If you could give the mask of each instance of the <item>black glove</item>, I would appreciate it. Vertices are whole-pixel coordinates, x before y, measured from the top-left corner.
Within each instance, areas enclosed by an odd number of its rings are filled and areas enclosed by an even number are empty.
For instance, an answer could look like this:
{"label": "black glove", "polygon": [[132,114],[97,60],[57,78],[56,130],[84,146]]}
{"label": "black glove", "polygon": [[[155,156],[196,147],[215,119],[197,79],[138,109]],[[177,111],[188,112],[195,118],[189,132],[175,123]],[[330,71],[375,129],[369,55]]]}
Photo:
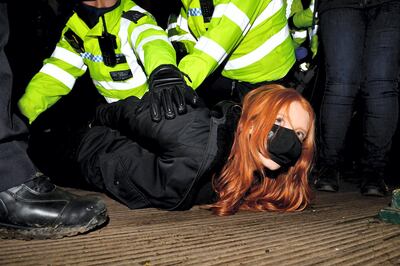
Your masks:
{"label": "black glove", "polygon": [[183,73],[178,68],[173,65],[165,65],[167,64],[158,66],[152,73],[149,78],[149,86],[150,108],[151,119],[156,122],[159,122],[162,118],[161,108],[163,109],[166,119],[174,119],[176,115],[174,104],[179,115],[187,112],[187,103],[195,107],[199,100],[198,96],[193,89],[186,85]]}
{"label": "black glove", "polygon": [[126,134],[126,129],[131,129],[136,117],[136,110],[139,105],[140,99],[134,96],[127,97],[128,98],[111,103],[107,103],[99,105],[96,109],[95,114],[94,120],[92,121],[91,126],[106,126],[110,128],[118,130]]}

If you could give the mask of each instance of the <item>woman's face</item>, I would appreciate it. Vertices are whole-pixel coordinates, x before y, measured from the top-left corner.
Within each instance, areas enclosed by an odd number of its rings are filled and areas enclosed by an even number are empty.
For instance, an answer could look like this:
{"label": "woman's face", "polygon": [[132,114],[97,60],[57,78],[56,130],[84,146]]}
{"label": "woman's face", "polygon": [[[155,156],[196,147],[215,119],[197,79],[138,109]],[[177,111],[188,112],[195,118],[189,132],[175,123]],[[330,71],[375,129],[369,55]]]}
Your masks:
{"label": "woman's face", "polygon": [[[307,135],[310,127],[311,119],[307,111],[303,108],[299,102],[291,103],[287,112],[285,109],[281,109],[278,113],[275,124],[292,130],[294,131],[301,142],[303,142]],[[263,165],[267,168],[273,171],[278,169],[282,166],[275,162],[270,159],[263,156],[263,155],[259,154],[259,157]]]}

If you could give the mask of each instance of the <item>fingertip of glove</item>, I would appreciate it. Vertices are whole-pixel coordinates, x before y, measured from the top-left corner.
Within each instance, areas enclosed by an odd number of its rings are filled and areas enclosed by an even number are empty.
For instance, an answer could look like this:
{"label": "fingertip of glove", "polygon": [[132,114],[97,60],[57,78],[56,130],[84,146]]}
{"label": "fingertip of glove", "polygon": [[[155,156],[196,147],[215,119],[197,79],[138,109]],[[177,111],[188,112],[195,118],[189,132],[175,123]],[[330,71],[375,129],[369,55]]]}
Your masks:
{"label": "fingertip of glove", "polygon": [[151,118],[153,122],[157,122],[157,123],[161,121],[161,117],[154,117],[152,116]]}
{"label": "fingertip of glove", "polygon": [[166,114],[165,117],[167,120],[171,120],[175,118],[177,116],[174,114]]}
{"label": "fingertip of glove", "polygon": [[155,111],[156,110],[150,110],[150,114],[152,121],[157,122],[161,121],[161,117],[160,113]]}

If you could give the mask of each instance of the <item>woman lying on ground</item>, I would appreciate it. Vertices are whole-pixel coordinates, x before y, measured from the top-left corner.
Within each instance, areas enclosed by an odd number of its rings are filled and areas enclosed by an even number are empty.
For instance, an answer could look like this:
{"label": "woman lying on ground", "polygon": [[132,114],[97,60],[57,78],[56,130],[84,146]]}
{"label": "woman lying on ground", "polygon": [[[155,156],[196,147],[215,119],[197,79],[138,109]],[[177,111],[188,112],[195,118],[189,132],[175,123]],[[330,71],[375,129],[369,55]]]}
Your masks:
{"label": "woman lying on ground", "polygon": [[233,214],[239,209],[264,211],[290,211],[303,210],[311,201],[311,190],[308,183],[308,175],[312,162],[314,150],[314,115],[312,107],[296,90],[284,88],[278,85],[269,85],[249,92],[244,99],[242,112],[228,160],[219,176],[213,180],[214,186],[218,196],[217,202],[212,205],[212,210],[219,215],[226,215]]}
{"label": "woman lying on ground", "polygon": [[150,118],[148,98],[146,94],[141,100],[133,97],[100,107],[97,111],[95,126],[91,127],[69,142],[69,155],[77,161],[85,179],[97,188],[108,193],[132,209],[150,207],[171,210],[182,210],[191,208],[195,204],[209,203],[210,209],[217,215],[230,215],[240,210],[271,211],[302,211],[311,201],[311,190],[308,183],[308,174],[312,164],[314,149],[314,114],[311,106],[297,91],[277,85],[267,85],[252,91],[245,96],[242,106],[232,102],[221,102],[211,111],[204,106],[188,107],[187,113],[169,121],[165,119],[159,122],[153,122]]}

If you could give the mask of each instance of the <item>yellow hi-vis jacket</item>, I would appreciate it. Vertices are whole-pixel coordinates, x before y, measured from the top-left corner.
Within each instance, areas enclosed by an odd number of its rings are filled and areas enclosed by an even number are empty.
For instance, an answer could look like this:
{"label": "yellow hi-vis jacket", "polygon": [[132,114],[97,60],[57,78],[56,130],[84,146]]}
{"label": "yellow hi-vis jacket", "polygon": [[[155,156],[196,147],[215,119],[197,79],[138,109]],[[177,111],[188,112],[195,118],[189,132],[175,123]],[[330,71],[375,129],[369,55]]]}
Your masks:
{"label": "yellow hi-vis jacket", "polygon": [[[114,102],[132,96],[142,97],[148,89],[147,80],[148,75],[157,67],[162,64],[171,64],[176,65],[176,59],[175,52],[164,30],[157,25],[153,16],[130,0],[121,0],[119,6],[104,14],[105,23],[108,32],[116,36],[116,50],[117,64],[112,67],[104,64],[98,38],[103,35],[104,27],[101,17],[95,26],[90,29],[80,17],[75,13],[70,17],[51,57],[44,60],[44,64],[40,71],[32,78],[18,104],[21,111],[31,123],[44,111],[53,105],[63,96],[71,91],[77,78],[83,75],[88,68],[93,82],[100,94],[104,96],[107,102]],[[75,44],[66,38],[66,33],[74,33]],[[81,43],[81,47],[77,47]]]}
{"label": "yellow hi-vis jacket", "polygon": [[318,49],[318,37],[317,33],[318,27],[317,14],[315,14],[315,0],[310,0],[310,4],[307,8],[303,7],[302,0],[286,0],[286,16],[290,22],[289,24],[290,32],[294,42],[296,48],[302,45],[306,40],[307,36],[308,36],[310,43],[310,49],[312,53],[312,57],[315,57]]}
{"label": "yellow hi-vis jacket", "polygon": [[192,82],[191,86],[196,89],[206,78],[222,64],[222,75],[230,79],[254,83],[277,80],[283,78],[289,71],[295,62],[294,50],[285,14],[285,6],[282,0],[253,0],[249,1],[239,0],[213,0],[214,9],[210,22],[205,22],[199,0],[182,0],[183,7],[175,22],[171,20],[168,29],[170,41],[176,41],[184,44],[189,54],[183,57],[178,66],[181,71],[189,75]]}

